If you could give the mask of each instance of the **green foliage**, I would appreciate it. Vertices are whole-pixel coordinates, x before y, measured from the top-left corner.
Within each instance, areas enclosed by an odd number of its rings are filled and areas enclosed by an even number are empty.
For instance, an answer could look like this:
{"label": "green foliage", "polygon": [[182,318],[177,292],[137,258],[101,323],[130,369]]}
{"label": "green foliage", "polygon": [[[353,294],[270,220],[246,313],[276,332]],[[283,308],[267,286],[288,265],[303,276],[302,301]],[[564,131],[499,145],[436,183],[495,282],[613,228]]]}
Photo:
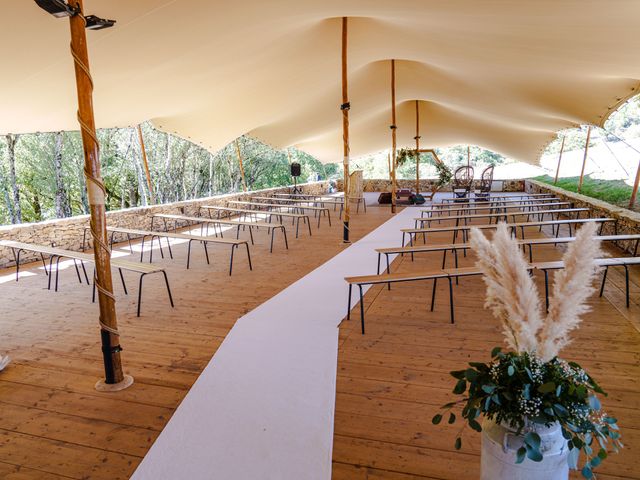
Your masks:
{"label": "green foliage", "polygon": [[[578,364],[555,358],[545,363],[529,353],[502,352],[497,346],[492,352],[492,361],[488,363],[471,362],[468,369],[450,372],[456,381],[453,393],[457,395],[466,395],[462,399],[443,406],[444,411],[434,416],[431,423],[439,424],[446,413],[450,411],[450,424],[455,423],[456,418],[450,410],[458,405],[463,405],[461,416],[471,428],[479,432],[483,429],[477,420],[481,415],[498,423],[510,425],[520,434],[524,433],[524,446],[517,451],[517,464],[527,459],[537,462],[543,461],[539,434],[526,429],[531,424],[550,426],[557,422],[561,427],[563,436],[568,442],[570,468],[577,469],[578,453],[582,451],[585,457],[582,473],[587,479],[593,476],[592,470],[605,459],[610,448],[616,452],[622,447],[616,419],[603,412],[597,394],[606,395],[593,378],[588,375]],[[458,437],[455,449],[460,449],[461,441]]]}
{"label": "green foliage", "polygon": [[438,173],[438,182],[435,184],[439,187],[442,187],[450,183],[453,176],[452,172],[447,165],[442,162],[438,163],[436,162],[435,166]]}
{"label": "green foliage", "polygon": [[[153,193],[148,189],[137,130],[132,128],[103,129],[98,131],[100,146],[101,171],[107,192],[106,205],[108,210],[147,205],[151,203],[152,197],[159,203],[186,200],[242,190],[241,176],[235,144],[231,143],[219,151],[212,153],[187,140],[156,130],[149,124],[143,124],[142,129],[152,183]],[[16,185],[19,190],[23,222],[32,222],[55,218],[62,213],[56,209],[56,197],[68,206],[62,216],[88,213],[88,203],[83,172],[84,162],[80,132],[62,132],[60,171],[56,173],[56,149],[58,133],[40,133],[19,135],[15,150]],[[291,184],[288,153],[273,148],[251,137],[243,136],[238,139],[249,189],[258,189]],[[0,136],[0,224],[10,223],[13,218],[13,186],[10,179],[6,138]],[[337,165],[324,165],[312,156],[293,148],[289,152],[292,161],[298,161],[302,167],[301,183],[310,179],[342,176]]]}

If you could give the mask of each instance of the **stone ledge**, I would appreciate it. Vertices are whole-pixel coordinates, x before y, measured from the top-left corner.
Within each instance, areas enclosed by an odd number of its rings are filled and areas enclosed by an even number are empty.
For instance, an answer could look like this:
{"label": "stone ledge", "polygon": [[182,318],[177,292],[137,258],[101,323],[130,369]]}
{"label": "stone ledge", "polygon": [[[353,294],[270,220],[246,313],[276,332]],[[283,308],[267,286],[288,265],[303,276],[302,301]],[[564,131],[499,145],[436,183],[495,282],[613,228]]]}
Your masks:
{"label": "stone ledge", "polygon": [[[89,215],[81,215],[67,218],[46,220],[42,222],[0,226],[0,239],[13,240],[29,243],[47,245],[54,244],[62,249],[81,251],[84,229],[89,223]],[[126,228],[149,230],[152,216],[161,213],[183,213],[190,216],[197,216],[199,208],[203,204],[218,205],[223,205],[230,200],[244,200],[253,195],[267,195],[280,192],[287,192],[290,187],[286,186],[245,192],[233,193],[172,203],[138,207],[107,212],[107,220],[108,224]],[[321,181],[298,185],[305,193],[318,194],[327,192],[329,181]],[[11,249],[0,247],[0,268],[8,267],[15,264]],[[39,260],[38,256],[24,252],[20,258],[26,262]],[[116,236],[116,240],[124,240],[124,236]]]}

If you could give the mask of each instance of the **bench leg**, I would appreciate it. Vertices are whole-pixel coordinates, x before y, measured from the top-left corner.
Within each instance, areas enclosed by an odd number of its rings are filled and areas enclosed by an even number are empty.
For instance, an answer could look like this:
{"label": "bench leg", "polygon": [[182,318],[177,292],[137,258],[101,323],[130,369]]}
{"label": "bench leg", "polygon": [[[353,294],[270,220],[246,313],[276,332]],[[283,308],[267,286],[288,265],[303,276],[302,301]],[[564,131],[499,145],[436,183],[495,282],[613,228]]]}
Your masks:
{"label": "bench leg", "polygon": [[82,283],[82,281],[79,270],[77,264],[76,259],[72,259],[74,264],[75,272],[76,270],[77,277],[79,281],[79,283]]}
{"label": "bench leg", "polygon": [[235,244],[231,246],[230,262],[229,269],[229,274],[231,277],[233,264],[234,251],[237,246],[236,244]]}
{"label": "bench leg", "polygon": [[[42,263],[44,268],[45,274],[47,277],[49,274],[49,273],[47,269],[46,262],[42,253],[40,255]],[[636,250],[637,252],[637,248],[638,242],[636,242]],[[15,251],[14,253],[14,260],[15,258]],[[634,255],[635,257],[635,254]]]}
{"label": "bench leg", "polygon": [[285,246],[287,250],[289,249],[288,244],[286,229],[284,225],[281,226],[281,227],[284,237],[285,242]]}
{"label": "bench leg", "polygon": [[306,215],[305,220],[308,226],[309,235],[311,236],[312,234],[310,223],[310,220],[308,216],[307,217]]}
{"label": "bench leg", "polygon": [[359,287],[360,303],[361,323],[361,332],[364,336],[365,332],[365,325],[364,310],[363,289],[362,285],[360,284],[357,286]]}
{"label": "bench leg", "polygon": [[380,251],[379,253],[378,251],[377,258],[377,273],[375,274],[379,275],[380,273],[381,254]]}
{"label": "bench leg", "polygon": [[58,291],[59,277],[59,264],[61,257],[57,257],[56,262],[56,270],[55,287],[54,291],[56,292]]}
{"label": "bench leg", "polygon": [[166,273],[163,269],[162,274],[163,274],[167,290],[170,302],[172,308],[174,308],[174,304],[171,291],[170,288],[168,278]]}
{"label": "bench leg", "polygon": [[270,251],[271,254],[273,251],[274,236],[275,232],[275,227],[274,229],[270,229],[271,231]]}
{"label": "bench leg", "polygon": [[254,245],[254,240],[252,230],[253,230],[253,226],[249,225],[249,231],[251,244]]}
{"label": "bench leg", "polygon": [[450,320],[451,324],[455,324],[454,309],[454,305],[453,290],[452,281],[451,277],[447,277],[448,279],[449,286],[450,306]]}
{"label": "bench leg", "polygon": [[128,295],[128,291],[127,290],[125,281],[122,270],[121,268],[118,268],[119,274],[124,291],[125,295]]}
{"label": "bench leg", "polygon": [[252,271],[252,265],[250,253],[249,249],[249,245],[250,244],[246,243],[245,244],[247,255],[250,271]]}
{"label": "bench leg", "polygon": [[296,224],[296,238],[298,238],[299,234],[299,224],[300,218],[298,218]]}
{"label": "bench leg", "polygon": [[605,267],[605,271],[604,272],[601,286],[599,294],[600,297],[604,296],[603,295],[606,279],[607,279],[608,267]]}
{"label": "bench leg", "polygon": [[[19,271],[20,265],[19,261],[20,257],[21,249],[18,249],[17,254],[15,249],[12,249],[13,256],[16,263],[16,282],[20,281],[19,280]],[[46,263],[45,266],[45,272],[47,271],[46,267]]]}
{"label": "bench leg", "polygon": [[352,289],[352,284],[349,284],[348,293],[348,299],[347,316],[347,320],[350,320],[351,309]]}
{"label": "bench leg", "polygon": [[630,302],[629,281],[629,270],[627,265],[623,265],[623,266],[625,270],[625,278],[626,298],[626,307],[629,308],[630,306]]}
{"label": "bench leg", "polygon": [[85,266],[83,261],[81,260],[80,262],[87,285],[91,285],[90,284],[87,273]]}
{"label": "bench leg", "polygon": [[137,309],[137,317],[140,317],[141,306],[142,288],[144,276],[147,275],[143,273],[140,277],[139,282],[138,298]]}
{"label": "bench leg", "polygon": [[548,274],[548,270],[544,269],[546,270],[543,270],[544,274],[545,284],[545,300],[546,310],[544,311],[548,312],[549,308],[549,289]]}
{"label": "bench leg", "polygon": [[208,252],[207,243],[208,242],[204,241],[202,242],[205,254],[205,256],[208,266],[210,263]]}
{"label": "bench leg", "polygon": [[433,286],[432,291],[431,307],[430,310],[432,312],[434,311],[435,301],[436,292],[437,282],[437,278],[434,278]]}
{"label": "bench leg", "polygon": [[188,245],[187,260],[187,264],[186,268],[189,269],[190,265],[191,243],[192,244],[191,240],[189,240]]}

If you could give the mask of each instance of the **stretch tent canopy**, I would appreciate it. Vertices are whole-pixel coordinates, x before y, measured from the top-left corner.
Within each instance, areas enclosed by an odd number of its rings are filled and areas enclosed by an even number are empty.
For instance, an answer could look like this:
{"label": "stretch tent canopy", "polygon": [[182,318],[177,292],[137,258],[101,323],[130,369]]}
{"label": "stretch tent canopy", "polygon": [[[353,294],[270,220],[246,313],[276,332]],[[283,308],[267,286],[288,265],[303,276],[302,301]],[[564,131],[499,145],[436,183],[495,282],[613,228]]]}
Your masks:
{"label": "stretch tent canopy", "polygon": [[[351,155],[355,157],[389,147],[389,59],[396,59],[398,146],[412,146],[415,129],[415,100],[420,100],[421,144],[432,147],[462,143],[478,145],[522,161],[534,162],[558,130],[586,123],[601,124],[615,107],[638,90],[640,82],[640,36],[637,32],[640,2],[631,0],[293,0],[225,2],[218,0],[85,0],[85,12],[118,20],[114,28],[88,33],[98,127],[132,126],[149,119],[155,126],[215,150],[246,133],[277,147],[295,146],[327,162],[342,161],[340,73],[341,16],[349,16],[349,63],[351,114]],[[45,14],[32,0],[3,2],[0,24],[2,74],[0,78],[0,134],[77,129],[75,89],[67,23]]]}

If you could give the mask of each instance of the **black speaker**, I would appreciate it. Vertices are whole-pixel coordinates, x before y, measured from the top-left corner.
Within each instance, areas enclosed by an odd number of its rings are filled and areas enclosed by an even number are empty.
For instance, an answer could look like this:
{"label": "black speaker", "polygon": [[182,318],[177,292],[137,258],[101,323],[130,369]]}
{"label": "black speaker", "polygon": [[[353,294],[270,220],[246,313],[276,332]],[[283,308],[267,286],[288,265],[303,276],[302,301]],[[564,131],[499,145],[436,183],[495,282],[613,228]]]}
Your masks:
{"label": "black speaker", "polygon": [[291,176],[294,177],[299,177],[301,174],[301,166],[299,163],[295,162],[291,164]]}

